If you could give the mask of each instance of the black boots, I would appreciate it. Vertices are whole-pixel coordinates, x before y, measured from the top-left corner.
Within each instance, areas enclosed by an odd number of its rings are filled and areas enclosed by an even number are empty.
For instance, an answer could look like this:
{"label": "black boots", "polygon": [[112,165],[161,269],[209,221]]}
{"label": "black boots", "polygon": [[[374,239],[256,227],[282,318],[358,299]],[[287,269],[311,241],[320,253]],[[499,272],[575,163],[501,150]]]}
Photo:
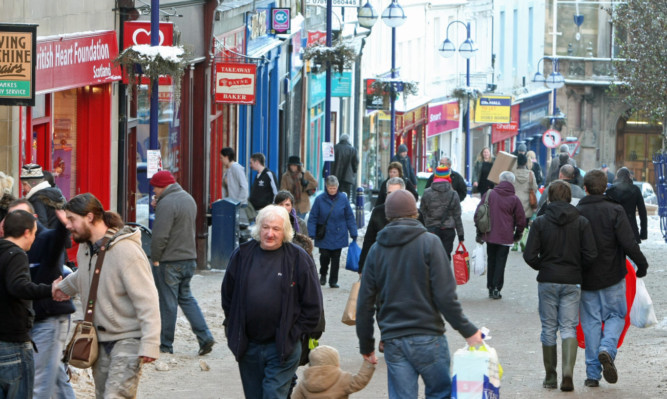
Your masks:
{"label": "black boots", "polygon": [[543,361],[546,374],[543,384],[543,388],[553,389],[557,388],[557,373],[556,369],[557,365],[557,346],[548,346],[542,345]]}
{"label": "black boots", "polygon": [[320,282],[321,286],[324,286],[326,283],[327,282],[327,278],[326,274],[322,274],[320,278]]}
{"label": "black boots", "polygon": [[573,379],[573,371],[576,360],[578,345],[577,338],[569,338],[562,341],[562,374],[561,391],[570,391],[574,390]]}

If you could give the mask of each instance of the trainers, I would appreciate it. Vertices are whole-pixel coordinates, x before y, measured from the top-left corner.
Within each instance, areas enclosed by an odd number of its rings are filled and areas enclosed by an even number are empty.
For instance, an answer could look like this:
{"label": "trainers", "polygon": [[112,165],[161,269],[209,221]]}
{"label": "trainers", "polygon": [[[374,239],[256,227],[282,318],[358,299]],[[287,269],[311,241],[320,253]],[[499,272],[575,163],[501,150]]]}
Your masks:
{"label": "trainers", "polygon": [[209,341],[202,346],[198,352],[199,356],[202,356],[207,354],[211,352],[213,347],[215,343],[215,341]]}
{"label": "trainers", "polygon": [[598,380],[590,379],[586,379],[584,385],[587,387],[599,387],[599,382]]}
{"label": "trainers", "polygon": [[618,377],[616,368],[613,360],[610,354],[605,351],[601,351],[598,356],[598,360],[599,360],[602,366],[603,370],[603,376],[605,380],[609,383],[613,384],[617,382]]}

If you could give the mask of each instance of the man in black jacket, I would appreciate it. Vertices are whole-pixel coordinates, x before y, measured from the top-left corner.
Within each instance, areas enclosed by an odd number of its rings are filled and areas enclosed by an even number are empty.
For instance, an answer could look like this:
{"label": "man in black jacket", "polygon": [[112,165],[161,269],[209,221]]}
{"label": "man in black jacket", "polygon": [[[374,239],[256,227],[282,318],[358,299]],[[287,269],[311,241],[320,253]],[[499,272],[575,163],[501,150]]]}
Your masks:
{"label": "man in black jacket", "polygon": [[257,175],[253,183],[248,200],[257,212],[266,206],[272,204],[274,198],[278,191],[278,181],[275,175],[272,171],[265,167],[265,156],[260,153],[253,153],[250,158],[250,168],[257,172]]}
{"label": "man in black jacket", "polygon": [[[447,156],[443,156],[439,162],[439,166],[445,166],[450,168],[451,174],[452,186],[457,193],[459,197],[460,202],[463,202],[467,195],[467,186],[464,178],[458,173],[451,169],[451,160]],[[431,187],[435,174],[434,172],[429,178],[426,183],[425,188]]]}
{"label": "man in black jacket", "polygon": [[339,182],[339,192],[343,192],[347,195],[348,199],[353,198],[351,190],[355,183],[356,179],[356,175],[358,168],[358,157],[356,149],[349,143],[349,134],[342,134],[339,143],[334,146],[334,154],[335,160],[332,165],[331,172],[332,175],[336,176]]}
{"label": "man in black jacket", "polygon": [[[581,214],[590,221],[597,248],[598,256],[583,272],[583,277],[580,307],[580,318],[585,338],[586,348],[586,386],[598,387],[601,372],[607,382],[616,383],[618,377],[614,362],[617,351],[617,345],[625,324],[625,317],[628,312],[625,295],[626,255],[636,263],[638,278],[646,276],[648,265],[647,261],[636,242],[627,217],[622,206],[604,197],[604,192],[607,186],[607,178],[604,172],[596,169],[587,173],[584,179],[584,185],[588,195],[579,201],[577,208]],[[604,328],[600,329],[603,322]]]}
{"label": "man in black jacket", "polygon": [[[29,250],[35,239],[37,229],[35,216],[23,210],[17,210],[7,214],[4,220],[4,239],[0,240],[0,321],[0,358],[5,359],[0,377],[0,398],[27,398],[32,397],[34,378],[33,348],[30,335],[30,329],[33,323],[32,306],[32,300],[52,297],[52,285],[44,284],[36,284],[31,281],[28,258],[25,251]],[[54,283],[59,282],[63,278],[58,278]],[[7,361],[14,358],[12,362]]]}
{"label": "man in black jacket", "polygon": [[[33,301],[33,309],[35,313],[35,321],[31,333],[32,339],[38,350],[34,355],[35,369],[35,376],[34,397],[39,398],[48,398],[55,397],[65,399],[75,399],[75,394],[61,359],[70,325],[70,316],[76,310],[71,300],[63,301],[56,301],[50,298]],[[30,266],[30,272],[32,281],[38,284],[50,284],[53,280],[65,276],[64,271],[62,254],[65,248],[65,243],[69,236],[65,227],[67,222],[65,210],[55,210],[59,221],[55,229],[48,229],[37,220],[37,231],[35,240],[27,253]],[[30,202],[24,199],[17,199],[9,205],[9,212],[22,210],[35,214]]]}

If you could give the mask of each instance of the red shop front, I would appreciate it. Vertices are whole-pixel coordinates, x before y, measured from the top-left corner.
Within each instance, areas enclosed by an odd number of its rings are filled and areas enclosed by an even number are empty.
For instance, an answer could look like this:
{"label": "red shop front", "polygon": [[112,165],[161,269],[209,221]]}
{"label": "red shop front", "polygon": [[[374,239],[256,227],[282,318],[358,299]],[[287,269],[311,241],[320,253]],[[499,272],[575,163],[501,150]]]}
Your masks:
{"label": "red shop front", "polygon": [[113,59],[119,54],[115,31],[97,31],[38,38],[36,61],[36,103],[34,107],[21,108],[23,121],[20,131],[21,149],[20,164],[37,163],[54,175],[56,183],[68,200],[79,193],[92,192],[108,210],[110,206],[111,177],[112,131],[115,121],[112,117],[112,83],[121,79],[120,68],[113,65]]}

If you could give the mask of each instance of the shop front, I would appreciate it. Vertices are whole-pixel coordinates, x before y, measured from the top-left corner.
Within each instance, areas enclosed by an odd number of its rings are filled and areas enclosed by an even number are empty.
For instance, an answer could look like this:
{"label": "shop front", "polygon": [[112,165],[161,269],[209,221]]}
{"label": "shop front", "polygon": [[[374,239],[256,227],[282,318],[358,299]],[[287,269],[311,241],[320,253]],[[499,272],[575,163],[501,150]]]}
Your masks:
{"label": "shop front", "polygon": [[519,119],[519,112],[520,108],[519,104],[511,105],[510,114],[510,119],[509,123],[496,123],[492,125],[491,132],[492,153],[496,154],[500,151],[502,151],[510,153],[515,151],[516,147],[515,137],[518,135]]}
{"label": "shop front", "polygon": [[525,98],[523,98],[519,106],[519,123],[518,140],[526,144],[528,151],[534,151],[543,170],[545,170],[548,163],[548,148],[543,145],[542,136],[547,128],[543,123],[549,112],[550,95],[551,91],[547,91],[542,93]]}
{"label": "shop front", "polygon": [[443,103],[429,104],[428,111],[427,139],[426,144],[427,166],[425,171],[431,173],[438,164],[440,157],[447,156],[451,159],[453,170],[460,170],[462,163],[458,158],[462,151],[460,141],[460,113],[458,101],[452,101]]}
{"label": "shop front", "polygon": [[106,209],[113,208],[111,193],[116,181],[112,166],[117,150],[113,145],[117,132],[116,124],[117,114],[114,98],[113,82],[121,79],[120,68],[113,64],[113,60],[118,54],[116,31],[96,31],[38,38],[36,61],[36,106],[26,108],[24,123],[20,125],[20,164],[37,163],[54,175],[56,183],[68,200],[79,193],[89,192],[98,197]]}
{"label": "shop front", "polygon": [[[406,145],[408,149],[408,156],[410,157],[415,174],[427,171],[428,167],[427,159],[429,154],[427,153],[426,126],[428,123],[428,100],[421,104],[406,111],[397,111],[395,123],[395,153],[396,155],[398,147],[402,144]],[[387,173],[386,168],[383,173]]]}

